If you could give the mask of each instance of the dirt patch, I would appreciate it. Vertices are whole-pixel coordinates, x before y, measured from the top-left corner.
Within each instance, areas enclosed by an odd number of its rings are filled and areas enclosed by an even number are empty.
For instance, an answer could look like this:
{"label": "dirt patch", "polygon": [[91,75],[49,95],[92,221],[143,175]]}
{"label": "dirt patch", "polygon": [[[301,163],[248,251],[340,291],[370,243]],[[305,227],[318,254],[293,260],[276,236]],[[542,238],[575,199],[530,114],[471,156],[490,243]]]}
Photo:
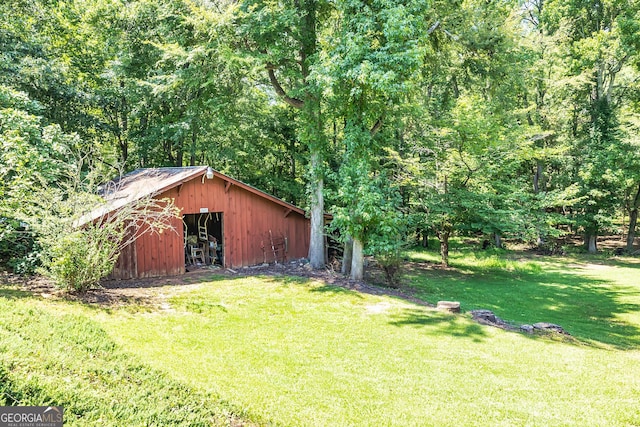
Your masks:
{"label": "dirt patch", "polygon": [[403,287],[396,289],[384,286],[384,272],[373,261],[369,258],[364,281],[354,281],[340,273],[333,264],[324,269],[313,270],[306,261],[293,261],[282,264],[272,264],[240,269],[231,273],[236,275],[247,276],[265,275],[270,276],[289,276],[305,278],[320,281],[328,285],[335,286],[350,290],[373,295],[386,295],[398,297],[414,303],[420,305],[433,307],[433,305],[412,295],[411,290]]}
{"label": "dirt patch", "polygon": [[382,302],[375,304],[371,305],[367,305],[366,308],[367,313],[372,314],[379,314],[387,312],[388,310],[392,308],[392,305],[388,302],[384,301],[386,302]]}
{"label": "dirt patch", "polygon": [[[434,306],[413,296],[411,290],[406,288],[395,289],[382,286],[384,274],[371,260],[364,281],[353,281],[344,276],[331,265],[324,269],[314,271],[306,261],[293,261],[282,264],[272,264],[236,269],[226,269],[202,267],[178,276],[111,281],[102,281],[101,287],[81,293],[63,291],[45,278],[37,276],[30,278],[26,278],[5,273],[1,276],[2,282],[14,285],[21,290],[27,291],[42,298],[75,301],[91,305],[96,305],[106,308],[114,308],[132,305],[147,307],[154,310],[166,309],[168,297],[178,292],[185,291],[201,285],[203,281],[209,280],[214,276],[233,278],[255,276],[290,276],[319,281],[328,285],[373,295],[388,295],[404,299],[423,306]],[[159,288],[171,286],[171,292],[164,292]]]}
{"label": "dirt patch", "polygon": [[181,276],[162,278],[152,278],[135,280],[109,281],[103,282],[100,287],[83,292],[71,292],[63,290],[56,286],[49,280],[41,276],[25,277],[4,273],[0,276],[0,280],[15,287],[16,289],[28,292],[39,298],[80,302],[86,304],[110,308],[120,307],[129,305],[146,306],[150,308],[160,308],[165,302],[165,297],[156,288],[169,285],[195,286],[207,274],[210,278],[211,272],[199,271]]}

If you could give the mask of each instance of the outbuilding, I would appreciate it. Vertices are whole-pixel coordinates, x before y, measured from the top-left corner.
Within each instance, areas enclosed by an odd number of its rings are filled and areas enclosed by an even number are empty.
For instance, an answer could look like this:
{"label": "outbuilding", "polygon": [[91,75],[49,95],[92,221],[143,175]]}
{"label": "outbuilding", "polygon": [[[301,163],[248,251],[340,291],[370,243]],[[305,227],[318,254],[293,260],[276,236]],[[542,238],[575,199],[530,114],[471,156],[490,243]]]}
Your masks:
{"label": "outbuilding", "polygon": [[217,265],[228,268],[234,268],[306,257],[309,249],[310,223],[302,209],[206,166],[195,167],[146,168],[133,171],[110,183],[109,188],[103,195],[112,210],[133,200],[151,195],[158,199],[171,198],[182,216],[173,220],[173,231],[144,234],[122,251],[112,274],[113,279],[153,277],[183,274],[190,266],[207,265]]}

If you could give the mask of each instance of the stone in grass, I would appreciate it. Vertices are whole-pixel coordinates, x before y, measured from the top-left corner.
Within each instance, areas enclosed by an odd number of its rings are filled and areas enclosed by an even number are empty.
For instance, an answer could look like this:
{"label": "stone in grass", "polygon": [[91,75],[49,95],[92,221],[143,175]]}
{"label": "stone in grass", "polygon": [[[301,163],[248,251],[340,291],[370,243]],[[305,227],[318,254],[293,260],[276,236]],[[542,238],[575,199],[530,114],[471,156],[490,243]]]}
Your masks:
{"label": "stone in grass", "polygon": [[460,302],[448,301],[439,301],[437,304],[436,308],[439,310],[446,311],[453,313],[460,313]]}
{"label": "stone in grass", "polygon": [[527,324],[523,324],[525,325],[521,325],[520,328],[523,332],[525,332],[529,334],[533,334],[534,332],[534,326]]}
{"label": "stone in grass", "polygon": [[470,312],[474,320],[481,322],[494,324],[498,323],[498,319],[492,311],[484,309],[477,310],[473,310]]}
{"label": "stone in grass", "polygon": [[539,322],[534,324],[533,323],[533,328],[538,331],[545,332],[553,332],[566,335],[569,335],[561,326],[556,324],[545,322]]}

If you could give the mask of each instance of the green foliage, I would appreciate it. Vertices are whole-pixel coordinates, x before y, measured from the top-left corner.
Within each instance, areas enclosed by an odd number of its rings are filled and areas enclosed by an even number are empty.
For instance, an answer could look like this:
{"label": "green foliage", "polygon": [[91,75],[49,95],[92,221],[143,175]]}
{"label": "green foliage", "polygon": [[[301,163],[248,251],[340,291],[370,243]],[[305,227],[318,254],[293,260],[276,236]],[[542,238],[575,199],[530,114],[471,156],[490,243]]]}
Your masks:
{"label": "green foliage", "polygon": [[[358,168],[347,169],[344,164],[341,170],[341,184],[337,199],[343,201],[345,207],[339,207],[335,209],[332,226],[340,230],[340,235],[344,238],[354,237],[359,239],[365,244],[365,253],[375,256],[376,260],[385,272],[387,283],[393,287],[399,287],[399,276],[401,265],[401,251],[405,245],[406,228],[404,215],[398,208],[400,201],[398,191],[388,179],[382,174],[362,174]],[[368,167],[361,164],[361,167]]]}
{"label": "green foliage", "polygon": [[[97,202],[91,194],[94,169],[85,169],[85,158],[90,154],[82,152],[82,142],[76,134],[65,134],[57,124],[43,125],[43,118],[30,113],[39,111],[40,106],[25,94],[0,85],[0,139],[4,148],[0,154],[0,209],[0,261],[20,273],[31,273],[42,262],[42,271],[61,286],[69,290],[84,291],[110,272],[116,260],[126,232],[131,228],[126,223],[136,214],[126,210],[114,216],[112,221],[102,219],[79,230],[74,222]],[[156,224],[152,221],[143,220],[140,224]],[[158,211],[169,214],[164,208]]]}
{"label": "green foliage", "polygon": [[[614,230],[622,209],[633,213],[638,178],[637,151],[638,74],[640,39],[637,3],[616,1],[436,2],[382,0],[329,2],[324,0],[289,1],[75,0],[62,2],[22,1],[0,3],[0,176],[0,217],[14,218],[13,209],[29,192],[93,171],[109,177],[123,164],[126,171],[136,167],[208,164],[286,200],[322,211],[336,211],[343,234],[353,233],[367,240],[368,251],[382,254],[400,240],[409,224],[448,234],[482,232],[540,242],[551,241],[569,230],[593,235]],[[22,258],[32,250],[3,254],[4,259],[27,271],[38,256]],[[0,251],[16,239],[5,232],[0,239]],[[388,149],[396,153],[398,161],[387,162]],[[317,190],[326,188],[326,210]],[[70,159],[84,159],[80,165],[69,164]]]}
{"label": "green foliage", "polygon": [[[133,201],[125,206],[113,211],[109,208],[109,203],[88,192],[91,187],[91,182],[74,182],[78,186],[61,189],[48,188],[33,195],[18,212],[24,221],[29,221],[36,234],[38,243],[42,249],[41,255],[43,266],[40,272],[51,279],[59,286],[69,291],[83,292],[99,284],[99,281],[111,272],[122,250],[145,233],[157,233],[174,231],[172,221],[179,214],[171,200],[157,200],[150,196]],[[37,217],[38,221],[32,221]]]}
{"label": "green foliage", "polygon": [[61,238],[55,241],[47,251],[48,260],[45,264],[45,274],[65,289],[73,291],[84,291],[95,285],[112,271],[118,255],[118,242],[114,239],[122,237],[118,235],[114,236],[104,232],[98,233],[94,226],[87,229],[68,233]]}
{"label": "green foliage", "polygon": [[41,260],[41,246],[37,234],[32,225],[38,221],[38,215],[26,218],[21,215],[33,195],[52,185],[62,184],[76,167],[69,157],[78,147],[80,141],[76,135],[65,134],[57,124],[44,125],[42,117],[35,115],[42,111],[42,106],[23,92],[16,91],[4,85],[0,85],[0,139],[2,146],[0,157],[0,262],[19,273],[33,273]]}
{"label": "green foliage", "polygon": [[0,218],[0,266],[12,269],[14,273],[21,274],[33,274],[40,263],[40,249],[31,231],[26,226],[16,219],[5,217]]}
{"label": "green foliage", "polygon": [[631,23],[638,14],[638,5],[622,2],[566,2],[562,4],[555,2],[546,3],[541,11],[539,26],[546,30],[551,41],[558,47],[549,54],[550,60],[563,61],[566,66],[556,66],[552,74],[558,81],[552,93],[568,107],[571,114],[563,114],[560,108],[556,128],[559,134],[571,147],[571,157],[564,163],[566,180],[561,183],[567,186],[577,184],[580,198],[574,206],[573,218],[587,237],[611,230],[611,225],[616,219],[623,195],[624,177],[629,168],[629,143],[634,139],[623,132],[620,120],[632,96],[635,77],[637,70],[630,67],[637,59],[638,26]]}
{"label": "green foliage", "polygon": [[42,118],[31,113],[40,111],[41,107],[37,102],[33,101],[24,93],[15,91],[5,86],[0,86],[0,140],[2,144],[2,151],[0,155],[0,195],[5,195],[10,192],[15,193],[30,191],[34,188],[63,179],[69,169],[74,166],[65,162],[71,150],[78,145],[78,138],[74,135],[64,134],[59,125],[43,125]]}
{"label": "green foliage", "polygon": [[392,173],[379,166],[380,160],[393,141],[393,131],[384,129],[386,123],[393,123],[412,98],[414,77],[422,64],[427,34],[425,25],[431,18],[429,9],[419,2],[373,2],[364,5],[358,2],[336,3],[333,15],[341,25],[327,28],[320,34],[319,42],[322,47],[319,66],[315,68],[314,78],[326,88],[327,102],[331,107],[336,120],[345,123],[339,137],[344,154],[337,173],[337,192],[334,225],[339,228],[342,235],[352,237],[364,243],[365,252],[373,253],[387,270],[390,284],[397,287],[395,273],[404,236],[405,220],[399,210],[401,203],[397,188],[389,177]]}

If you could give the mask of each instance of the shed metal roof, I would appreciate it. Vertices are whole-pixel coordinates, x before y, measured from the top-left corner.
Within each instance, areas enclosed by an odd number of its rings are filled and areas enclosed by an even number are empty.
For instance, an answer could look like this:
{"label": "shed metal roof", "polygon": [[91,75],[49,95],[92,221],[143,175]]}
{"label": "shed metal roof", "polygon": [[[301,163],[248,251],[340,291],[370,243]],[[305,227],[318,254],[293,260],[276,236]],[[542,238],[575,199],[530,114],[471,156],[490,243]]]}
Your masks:
{"label": "shed metal roof", "polygon": [[[185,182],[189,181],[197,177],[204,177],[207,171],[207,166],[144,168],[135,170],[111,181],[101,187],[99,192],[105,201],[105,204],[93,210],[78,220],[76,225],[80,226],[93,221],[128,204],[145,197],[158,195]],[[247,184],[214,170],[214,178],[221,178],[230,185],[235,185],[298,213],[304,215],[305,211],[298,207]]]}

